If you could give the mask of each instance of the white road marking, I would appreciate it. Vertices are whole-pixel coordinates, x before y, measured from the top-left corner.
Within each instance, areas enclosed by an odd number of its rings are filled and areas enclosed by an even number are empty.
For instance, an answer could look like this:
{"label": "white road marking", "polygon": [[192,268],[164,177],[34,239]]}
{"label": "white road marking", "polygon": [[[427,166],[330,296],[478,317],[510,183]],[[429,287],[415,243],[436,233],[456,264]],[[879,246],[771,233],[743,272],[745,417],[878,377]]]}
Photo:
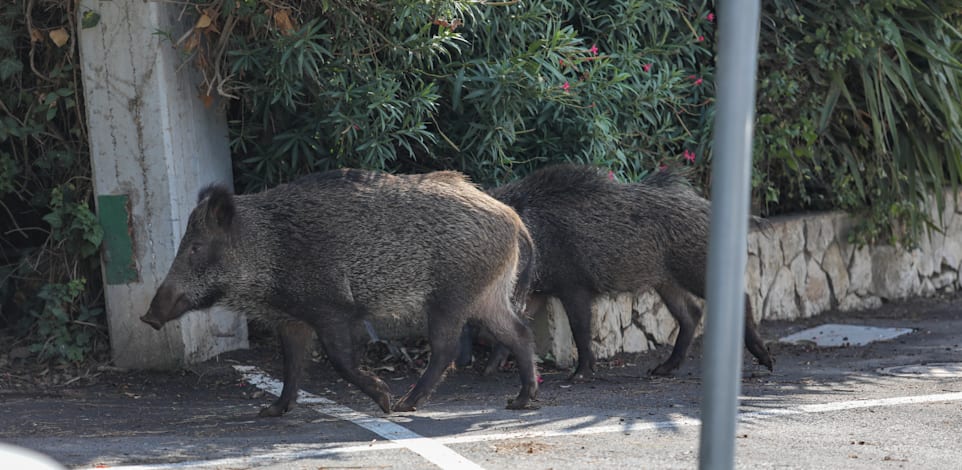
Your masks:
{"label": "white road marking", "polygon": [[[611,433],[626,433],[702,425],[698,418],[678,417],[667,421],[623,423],[615,425],[602,425],[573,429],[562,429],[543,431],[493,433],[485,434],[435,438],[440,442],[446,445],[477,442],[509,440],[529,438],[600,434]],[[801,405],[794,407],[772,409],[739,413],[739,420],[745,422],[771,417],[829,412],[868,408],[886,407],[902,405],[962,401],[962,392],[889,398],[883,399],[871,399],[819,404]]]}
{"label": "white road marking", "polygon": [[[420,435],[386,419],[374,417],[357,411],[324,398],[299,390],[298,395],[298,404],[311,405],[314,410],[355,424],[418,454],[442,469],[458,470],[463,469],[473,469],[482,470],[480,466],[434,440]],[[279,396],[283,387],[283,383],[265,374],[254,366],[234,366],[234,368],[243,374],[244,379],[253,385],[269,393]]]}
{"label": "white road marking", "polygon": [[[268,452],[251,456],[163,464],[108,467],[99,466],[90,468],[110,468],[118,470],[160,470],[215,467],[249,466],[363,452],[395,450],[406,448],[424,455],[410,446],[410,441],[418,442],[417,448],[433,456],[439,449],[443,449],[439,455],[449,452],[458,458],[464,458],[443,446],[455,444],[615,433],[629,433],[665,429],[700,426],[701,420],[678,415],[669,420],[653,422],[630,422],[615,424],[579,426],[575,425],[557,429],[504,432],[441,437],[432,439],[423,437],[386,419],[372,417],[335,403],[330,400],[301,391],[298,400],[301,404],[314,404],[317,411],[356,423],[364,428],[389,438],[393,442],[377,442],[367,445],[337,447],[335,443],[326,448]],[[750,422],[783,416],[824,413],[867,408],[873,408],[932,403],[962,402],[962,392],[846,401],[829,403],[810,404],[784,408],[775,408],[739,413],[740,422]],[[235,366],[250,383],[270,393],[280,395],[282,383],[262,374],[255,367]],[[457,464],[445,468],[481,468],[465,459],[467,465]]]}

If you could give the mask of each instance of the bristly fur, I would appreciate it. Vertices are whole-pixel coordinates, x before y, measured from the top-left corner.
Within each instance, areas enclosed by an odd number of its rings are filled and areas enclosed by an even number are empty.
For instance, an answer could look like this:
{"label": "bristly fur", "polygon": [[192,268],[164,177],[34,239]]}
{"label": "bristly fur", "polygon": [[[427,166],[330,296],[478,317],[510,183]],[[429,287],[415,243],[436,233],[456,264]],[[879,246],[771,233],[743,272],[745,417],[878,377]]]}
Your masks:
{"label": "bristly fur", "polygon": [[[307,176],[260,193],[234,196],[223,186],[215,185],[202,190],[173,265],[143,319],[156,328],[188,311],[219,304],[274,325],[280,330],[285,366],[285,385],[280,399],[261,413],[277,417],[293,407],[305,344],[313,328],[338,373],[370,396],[385,411],[411,411],[426,400],[455,356],[461,326],[470,318],[478,319],[518,355],[522,389],[510,407],[525,408],[537,394],[532,334],[513,307],[516,282],[530,278],[526,263],[533,259],[529,233],[516,213],[504,204],[485,194],[455,171],[406,176],[346,169]],[[392,406],[389,387],[375,375],[357,368],[353,333],[366,316],[418,316],[426,314],[432,358],[420,380],[399,403]]]}
{"label": "bristly fur", "polygon": [[[533,291],[559,298],[564,305],[578,350],[579,362],[575,375],[588,373],[595,366],[591,347],[591,303],[593,298],[604,293],[636,292],[654,288],[660,295],[679,324],[679,334],[672,356],[653,373],[666,374],[678,366],[684,358],[701,315],[700,309],[688,298],[688,294],[704,297],[711,203],[698,195],[684,176],[676,171],[657,171],[637,183],[625,184],[609,179],[607,172],[594,167],[567,164],[545,167],[520,180],[489,190],[489,194],[513,207],[519,214],[534,238],[537,255],[536,274],[532,285]],[[750,308],[746,312],[746,344],[762,364],[771,367],[772,361],[754,327]]]}
{"label": "bristly fur", "polygon": [[226,193],[232,195],[233,193],[226,185],[219,183],[212,183],[202,188],[198,193],[197,202],[198,204],[215,193]]}
{"label": "bristly fur", "polygon": [[667,188],[674,187],[687,187],[691,188],[690,176],[690,172],[685,170],[668,168],[663,170],[656,170],[647,174],[639,183],[655,187]]}

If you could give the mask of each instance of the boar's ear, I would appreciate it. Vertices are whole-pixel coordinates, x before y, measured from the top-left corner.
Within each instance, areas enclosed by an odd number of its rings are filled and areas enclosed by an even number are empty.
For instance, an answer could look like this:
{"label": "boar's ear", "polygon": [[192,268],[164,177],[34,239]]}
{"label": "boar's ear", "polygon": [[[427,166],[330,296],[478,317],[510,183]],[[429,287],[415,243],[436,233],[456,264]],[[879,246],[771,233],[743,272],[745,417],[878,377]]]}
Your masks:
{"label": "boar's ear", "polygon": [[220,228],[227,229],[231,224],[235,211],[235,207],[232,192],[222,185],[211,185],[201,190],[198,196],[198,204],[207,198],[207,219]]}

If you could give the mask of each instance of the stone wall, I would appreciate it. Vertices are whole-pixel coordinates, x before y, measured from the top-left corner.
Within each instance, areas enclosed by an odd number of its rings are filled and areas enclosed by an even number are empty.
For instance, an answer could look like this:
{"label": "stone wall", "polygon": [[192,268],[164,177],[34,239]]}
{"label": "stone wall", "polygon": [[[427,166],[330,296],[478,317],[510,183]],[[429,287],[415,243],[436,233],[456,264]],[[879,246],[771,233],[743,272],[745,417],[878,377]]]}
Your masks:
{"label": "stone wall", "polygon": [[[854,220],[843,213],[828,213],[771,218],[767,226],[749,233],[746,284],[756,321],[775,319],[786,320],[810,317],[832,309],[846,311],[876,307],[886,300],[931,295],[939,291],[952,291],[960,288],[960,264],[962,260],[962,216],[949,199],[942,214],[942,232],[925,236],[917,249],[907,250],[890,246],[856,247],[846,241]],[[659,297],[652,291],[636,294],[606,295],[595,300],[593,307],[593,348],[597,358],[605,358],[621,352],[643,352],[660,345],[673,343],[677,326]],[[566,367],[576,363],[576,352],[567,319],[560,301],[551,298],[534,317],[533,323],[539,356],[554,359],[559,366]],[[939,217],[934,207],[931,214],[938,223]]]}

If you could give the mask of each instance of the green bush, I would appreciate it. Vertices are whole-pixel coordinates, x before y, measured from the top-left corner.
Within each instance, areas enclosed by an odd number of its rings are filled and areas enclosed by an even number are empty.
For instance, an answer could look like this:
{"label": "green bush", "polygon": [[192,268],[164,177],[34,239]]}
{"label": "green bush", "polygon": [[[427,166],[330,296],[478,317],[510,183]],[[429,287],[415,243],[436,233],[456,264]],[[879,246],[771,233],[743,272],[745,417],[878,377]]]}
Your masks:
{"label": "green bush", "polygon": [[957,188],[962,172],[962,33],[962,9],[957,2],[906,1],[872,1],[840,6],[835,2],[780,0],[765,3],[761,40],[755,182],[769,212],[838,208],[864,215],[856,241],[913,244],[929,221],[924,208],[925,198],[947,186]]}
{"label": "green bush", "polygon": [[76,2],[45,0],[17,1],[0,5],[0,178],[0,328],[10,331],[42,360],[78,363],[105,349],[106,342],[102,304],[98,252],[103,234],[90,205],[92,201],[89,158],[82,104],[74,26]]}
{"label": "green bush", "polygon": [[182,43],[187,53],[199,53],[201,63],[214,68],[206,76],[227,78],[207,85],[237,98],[230,109],[232,141],[239,187],[251,190],[288,180],[304,172],[347,166],[411,172],[448,168],[463,170],[482,183],[496,183],[550,162],[573,160],[607,165],[626,178],[636,178],[660,164],[686,164],[683,154],[702,158],[710,149],[705,136],[711,122],[713,25],[705,2],[658,1],[602,2],[540,0],[489,4],[466,1],[336,1],[259,4],[228,1],[197,9],[213,21]]}

